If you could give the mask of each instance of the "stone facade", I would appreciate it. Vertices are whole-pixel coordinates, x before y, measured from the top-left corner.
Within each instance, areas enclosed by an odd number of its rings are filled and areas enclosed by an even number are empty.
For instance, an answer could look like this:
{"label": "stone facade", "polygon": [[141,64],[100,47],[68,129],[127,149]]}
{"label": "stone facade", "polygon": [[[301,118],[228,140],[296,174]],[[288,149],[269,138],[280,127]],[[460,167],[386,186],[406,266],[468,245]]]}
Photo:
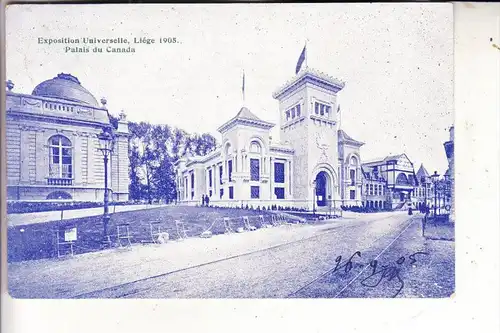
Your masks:
{"label": "stone facade", "polygon": [[451,197],[450,201],[450,213],[449,218],[452,223],[456,222],[455,221],[455,180],[454,157],[454,126],[451,126],[450,130],[450,140],[444,143],[444,147],[446,152],[449,167],[448,168],[447,173],[449,177]]}
{"label": "stone facade", "polygon": [[[399,155],[389,156],[362,164],[364,178],[363,187],[365,191],[364,199],[364,205],[374,205],[377,201],[384,200],[383,207],[390,209],[408,209],[409,207],[416,208],[421,204],[423,192],[418,191],[419,187],[419,182],[416,177],[413,164],[404,153]],[[378,191],[370,191],[370,185],[377,187],[383,184],[382,194]],[[368,185],[368,192],[366,192],[366,185]]]}
{"label": "stone facade", "polygon": [[[31,95],[12,92],[13,84],[9,81],[7,85],[6,104],[7,196],[8,200],[54,200],[63,199],[79,201],[102,201],[104,192],[104,164],[102,154],[99,150],[98,136],[103,129],[111,126],[105,99],[99,106],[96,100],[80,83],[77,78],[69,74],[60,74],[56,77],[43,82],[36,87]],[[128,123],[123,112],[118,123],[118,128],[114,131],[114,149],[108,164],[109,186],[112,200],[121,201],[128,201],[129,169],[128,150]]]}
{"label": "stone facade", "polygon": [[186,156],[178,160],[175,165],[178,192],[176,197],[181,203],[192,204],[201,204],[201,196],[208,195],[211,204],[232,206],[249,205],[255,207],[276,205],[281,206],[323,210],[339,207],[343,204],[361,205],[361,160],[358,148],[364,144],[355,140],[337,127],[337,93],[344,87],[344,83],[330,76],[307,67],[274,93],[273,97],[278,100],[280,119],[280,138],[274,143],[270,137],[270,131],[275,125],[258,118],[244,106],[235,116],[219,128],[222,144],[213,152],[203,157],[194,157]]}

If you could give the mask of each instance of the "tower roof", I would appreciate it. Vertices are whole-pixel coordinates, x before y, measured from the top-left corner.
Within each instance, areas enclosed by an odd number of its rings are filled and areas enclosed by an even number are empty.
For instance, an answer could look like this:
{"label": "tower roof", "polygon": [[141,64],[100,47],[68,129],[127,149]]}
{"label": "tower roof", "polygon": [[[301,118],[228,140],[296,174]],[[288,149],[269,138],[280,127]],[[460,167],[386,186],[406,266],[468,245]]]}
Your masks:
{"label": "tower roof", "polygon": [[349,136],[344,130],[340,129],[338,131],[338,141],[341,143],[345,143],[360,147],[360,146],[364,145],[364,143],[360,141],[358,141]]}
{"label": "tower roof", "polygon": [[242,107],[235,117],[232,119],[246,119],[250,120],[263,121],[259,118],[254,114],[246,107]]}
{"label": "tower roof", "polygon": [[222,133],[223,132],[236,125],[239,124],[256,127],[264,129],[271,129],[275,124],[262,120],[254,114],[246,107],[242,107],[235,117],[231,119],[218,128],[218,131]]}
{"label": "tower roof", "polygon": [[88,90],[84,88],[76,77],[70,74],[60,73],[54,78],[44,81],[36,86],[31,95],[37,96],[54,98],[66,100],[94,107],[99,107],[97,100]]}
{"label": "tower roof", "polygon": [[418,170],[416,174],[418,180],[419,180],[423,177],[429,177],[429,173],[428,172],[422,163]]}

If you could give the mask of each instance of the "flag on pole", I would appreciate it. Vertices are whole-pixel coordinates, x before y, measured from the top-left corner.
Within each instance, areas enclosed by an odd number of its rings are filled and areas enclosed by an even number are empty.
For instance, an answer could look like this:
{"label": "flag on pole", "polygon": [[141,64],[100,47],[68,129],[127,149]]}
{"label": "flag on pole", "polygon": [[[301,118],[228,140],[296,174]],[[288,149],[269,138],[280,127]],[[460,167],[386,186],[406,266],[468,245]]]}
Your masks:
{"label": "flag on pole", "polygon": [[306,49],[307,45],[305,45],[299,57],[296,67],[296,75],[299,72],[303,63],[306,59]]}
{"label": "flag on pole", "polygon": [[243,70],[242,83],[242,92],[243,102],[245,99],[245,74]]}

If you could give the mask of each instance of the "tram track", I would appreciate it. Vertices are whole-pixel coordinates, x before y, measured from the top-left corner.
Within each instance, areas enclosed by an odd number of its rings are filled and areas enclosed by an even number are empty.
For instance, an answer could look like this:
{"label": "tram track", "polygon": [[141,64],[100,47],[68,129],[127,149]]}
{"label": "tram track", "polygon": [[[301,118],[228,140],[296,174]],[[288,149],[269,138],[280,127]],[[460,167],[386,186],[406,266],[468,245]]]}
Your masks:
{"label": "tram track", "polygon": [[[324,237],[336,232],[340,229],[353,228],[359,228],[388,218],[385,216],[383,217],[360,221],[354,224],[338,224],[327,229],[322,230],[318,233],[314,235],[300,239],[253,251],[243,253],[183,268],[135,280],[96,290],[75,295],[71,297],[76,299],[85,298],[100,298],[103,294],[102,298],[111,298],[104,295],[114,294],[113,298],[121,298],[133,296],[148,291],[150,287],[136,288],[132,286],[148,282],[167,277],[191,270],[195,270],[202,267],[246,257],[260,253],[284,248],[306,242],[319,238]],[[406,225],[403,231],[399,233],[396,239],[412,224],[408,222],[408,218],[403,222],[400,223]],[[308,286],[322,277],[332,271],[329,270],[308,283]],[[370,246],[377,243],[382,238],[388,236],[384,234],[373,241]],[[304,285],[296,291],[304,289]],[[166,283],[159,283],[160,286]]]}
{"label": "tram track", "polygon": [[[337,264],[331,268],[305,284],[293,292],[288,295],[287,298],[293,297],[299,293],[333,272],[337,269]],[[402,231],[398,233],[396,237],[381,251],[377,255],[373,260],[376,260],[389,249],[392,245],[416,220],[415,218],[410,218],[405,221],[406,224]],[[363,268],[354,278],[350,279],[348,283],[338,292],[335,294],[334,298],[338,298],[352,283],[357,280],[366,269],[370,267],[370,264],[366,264]],[[386,235],[382,235],[372,243],[376,243],[382,238],[386,237]]]}

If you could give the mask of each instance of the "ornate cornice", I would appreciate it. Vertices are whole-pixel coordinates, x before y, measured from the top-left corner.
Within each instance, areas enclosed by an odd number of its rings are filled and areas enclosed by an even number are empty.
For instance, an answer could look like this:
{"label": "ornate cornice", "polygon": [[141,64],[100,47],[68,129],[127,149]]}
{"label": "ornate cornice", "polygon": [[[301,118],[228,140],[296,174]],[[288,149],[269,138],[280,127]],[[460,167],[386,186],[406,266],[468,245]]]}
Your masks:
{"label": "ornate cornice", "polygon": [[313,121],[323,122],[333,126],[334,126],[338,123],[336,121],[324,118],[320,116],[312,115],[310,115],[310,119],[315,120]]}
{"label": "ornate cornice", "polygon": [[40,132],[44,132],[48,129],[31,125],[19,125],[18,128],[22,131]]}
{"label": "ornate cornice", "polygon": [[29,118],[42,123],[45,122],[62,124],[69,125],[79,126],[100,127],[100,128],[104,125],[108,125],[108,123],[104,123],[99,121],[95,121],[83,118],[81,119],[67,117],[63,117],[55,115],[50,115],[39,113],[34,113],[10,110],[6,114],[6,116],[15,117],[20,117],[24,119]]}
{"label": "ornate cornice", "polygon": [[271,150],[269,151],[277,152],[290,153],[290,154],[295,152],[295,150],[294,149],[289,147],[276,146],[271,145],[269,149]]}
{"label": "ornate cornice", "polygon": [[345,82],[339,80],[323,72],[311,68],[307,68],[302,71],[295,77],[288,81],[273,93],[272,98],[279,99],[287,95],[298,88],[300,86],[307,83],[311,83],[315,85],[335,93],[336,93],[345,87]]}
{"label": "ornate cornice", "polygon": [[218,132],[222,133],[237,125],[244,125],[265,129],[269,129],[274,128],[275,124],[261,120],[256,120],[237,118],[233,118],[218,128]]}

